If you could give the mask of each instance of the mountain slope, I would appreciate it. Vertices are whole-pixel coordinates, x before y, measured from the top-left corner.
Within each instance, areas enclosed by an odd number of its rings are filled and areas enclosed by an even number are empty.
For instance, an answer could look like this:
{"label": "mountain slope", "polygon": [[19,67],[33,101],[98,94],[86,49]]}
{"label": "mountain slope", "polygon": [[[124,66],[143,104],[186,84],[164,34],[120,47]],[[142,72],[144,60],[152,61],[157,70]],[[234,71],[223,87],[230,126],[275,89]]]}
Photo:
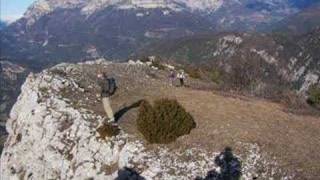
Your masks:
{"label": "mountain slope", "polygon": [[144,54],[153,54],[172,61],[193,64],[204,67],[206,69],[217,70],[226,77],[221,76],[224,82],[229,84],[238,83],[238,78],[242,75],[251,81],[243,88],[249,88],[250,90],[263,96],[264,93],[277,92],[281,86],[287,86],[291,89],[295,89],[301,92],[306,92],[311,84],[319,84],[320,76],[320,65],[318,56],[318,45],[319,35],[316,30],[311,33],[296,37],[292,40],[291,36],[280,34],[272,34],[272,35],[252,33],[224,33],[190,37],[178,40],[169,41],[165,41],[149,47],[141,51],[140,56]]}
{"label": "mountain slope", "polygon": [[[135,51],[138,48],[150,41],[162,38],[178,37],[209,30],[207,21],[199,16],[194,16],[188,12],[172,12],[172,14],[165,15],[166,9],[156,9],[150,12],[144,9],[136,10],[122,10],[110,8],[87,17],[76,10],[58,10],[51,13],[40,18],[30,27],[25,25],[29,22],[25,19],[18,21],[14,26],[10,27],[4,32],[3,41],[3,51],[7,58],[18,60],[24,58],[31,61],[40,59],[43,63],[68,60],[69,61],[102,56],[106,56],[114,58],[124,58]],[[24,33],[19,35],[22,29]],[[18,34],[11,32],[17,32]]]}
{"label": "mountain slope", "polygon": [[[317,163],[320,156],[316,154],[310,155],[314,150],[318,150],[320,141],[316,137],[320,125],[317,117],[299,116],[285,113],[280,105],[260,100],[240,97],[236,98],[227,97],[207,91],[197,90],[208,84],[194,79],[188,79],[189,88],[170,87],[167,78],[168,71],[156,70],[145,65],[130,63],[112,63],[103,61],[81,64],[62,64],[38,74],[30,75],[22,88],[23,90],[11,113],[11,117],[7,125],[9,136],[1,157],[1,174],[4,179],[18,177],[40,179],[46,178],[79,179],[93,178],[98,179],[113,179],[117,177],[120,169],[126,167],[133,169],[146,179],[193,179],[197,177],[205,177],[208,171],[220,168],[215,162],[215,158],[226,146],[230,146],[234,151],[235,157],[241,162],[242,178],[247,180],[255,178],[262,179],[277,178],[300,179],[312,179],[318,176],[319,168]],[[137,109],[128,107],[142,99],[153,100],[160,97],[176,98],[194,117],[198,127],[192,131],[190,135],[181,137],[174,143],[167,145],[148,145],[137,130],[135,123],[137,115]],[[98,90],[95,78],[97,69],[103,70],[115,76],[119,86],[117,93],[112,98],[112,105],[115,111],[121,112],[119,123],[122,130],[118,136],[110,138],[101,139],[97,130],[105,119],[102,107],[96,95]]]}
{"label": "mountain slope", "polygon": [[23,18],[12,24],[2,32],[1,42],[2,46],[2,57],[27,64],[34,62],[44,65],[64,61],[76,61],[99,57],[108,57],[118,59],[124,59],[138,49],[160,39],[170,39],[217,31],[257,31],[260,26],[277,22],[288,16],[301,10],[304,6],[287,1],[277,0],[262,1],[258,0],[237,1],[215,0],[198,1],[192,0],[92,0],[88,1],[78,0],[56,0],[52,1],[38,0],[28,9]]}
{"label": "mountain slope", "polygon": [[320,5],[319,3],[311,7],[307,8],[300,12],[291,16],[285,18],[279,22],[275,24],[271,25],[270,29],[273,29],[273,31],[280,31],[290,33],[299,34],[303,34],[307,33],[320,26],[320,19],[319,21],[320,13]]}

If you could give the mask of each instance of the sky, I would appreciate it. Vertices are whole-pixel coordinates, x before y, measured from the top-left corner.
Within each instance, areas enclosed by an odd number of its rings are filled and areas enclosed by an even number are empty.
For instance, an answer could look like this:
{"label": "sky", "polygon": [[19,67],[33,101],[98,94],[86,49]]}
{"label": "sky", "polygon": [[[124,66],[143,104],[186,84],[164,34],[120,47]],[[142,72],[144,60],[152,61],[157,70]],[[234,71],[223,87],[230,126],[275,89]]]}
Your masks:
{"label": "sky", "polygon": [[6,21],[11,22],[16,20],[22,16],[26,10],[34,1],[35,0],[0,0],[0,19]]}

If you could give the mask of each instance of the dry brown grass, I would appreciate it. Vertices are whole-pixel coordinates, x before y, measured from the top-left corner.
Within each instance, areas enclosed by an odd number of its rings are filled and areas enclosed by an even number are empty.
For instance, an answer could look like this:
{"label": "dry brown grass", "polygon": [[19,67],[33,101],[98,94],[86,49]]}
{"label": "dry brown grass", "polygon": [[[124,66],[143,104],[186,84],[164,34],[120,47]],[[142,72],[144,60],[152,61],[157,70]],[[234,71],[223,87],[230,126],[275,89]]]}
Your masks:
{"label": "dry brown grass", "polygon": [[[174,143],[170,145],[170,148],[179,148],[198,147],[210,150],[218,151],[228,146],[236,148],[238,142],[256,143],[261,146],[263,152],[267,152],[272,157],[276,157],[280,166],[286,169],[297,171],[298,177],[309,179],[319,176],[320,168],[320,155],[318,152],[320,149],[320,118],[309,116],[301,116],[285,112],[284,107],[278,104],[258,99],[227,97],[215,94],[211,92],[186,89],[174,89],[165,91],[164,96],[170,97],[174,96],[193,116],[197,124],[197,128],[191,131],[190,135],[180,138]],[[134,126],[134,121],[136,117],[136,110],[133,110],[120,121],[121,126],[130,133],[135,134],[139,137],[139,134]],[[151,96],[147,98],[153,99]]]}
{"label": "dry brown grass", "polygon": [[300,176],[307,177],[315,177],[319,175],[320,166],[319,164],[320,156],[318,152],[320,149],[320,138],[319,134],[320,124],[320,119],[315,117],[307,116],[300,116],[284,112],[281,105],[261,100],[254,99],[245,101],[240,99],[228,98],[206,92],[193,91],[191,90],[177,93],[177,97],[187,110],[191,112],[195,118],[198,126],[195,130],[191,132],[190,136],[182,138],[178,143],[183,145],[194,144],[201,144],[200,147],[206,147],[210,149],[221,149],[227,146],[235,147],[237,142],[247,142],[256,143],[260,145],[264,151],[280,160],[281,165],[292,170],[297,169],[304,169]]}
{"label": "dry brown grass", "polygon": [[[229,97],[208,91],[196,90],[201,88],[180,88],[164,86],[163,82],[165,75],[159,78],[159,75],[147,80],[149,84],[142,84],[145,82],[133,82],[132,76],[124,74],[119,78],[120,82],[118,91],[112,98],[112,104],[113,108],[116,112],[142,99],[151,101],[163,97],[176,99],[182,104],[186,111],[190,112],[196,121],[197,127],[191,131],[190,135],[184,136],[168,146],[170,148],[180,148],[197,147],[207,149],[211,151],[219,151],[227,147],[231,147],[237,151],[242,151],[237,148],[238,142],[247,143],[256,143],[260,146],[262,151],[268,153],[270,157],[276,157],[280,167],[294,171],[297,175],[296,179],[317,179],[320,174],[320,154],[318,153],[320,149],[320,118],[316,116],[298,115],[284,111],[285,107],[279,104],[255,98],[242,97],[240,96]],[[122,129],[138,138],[143,139],[141,135],[137,130],[135,121],[137,118],[138,111],[136,107],[128,111],[120,118],[119,123]],[[87,93],[80,96],[89,98],[86,108],[90,109],[99,114],[104,115],[101,103],[96,101],[95,95],[98,91],[94,88]],[[194,83],[196,86],[200,83]]]}

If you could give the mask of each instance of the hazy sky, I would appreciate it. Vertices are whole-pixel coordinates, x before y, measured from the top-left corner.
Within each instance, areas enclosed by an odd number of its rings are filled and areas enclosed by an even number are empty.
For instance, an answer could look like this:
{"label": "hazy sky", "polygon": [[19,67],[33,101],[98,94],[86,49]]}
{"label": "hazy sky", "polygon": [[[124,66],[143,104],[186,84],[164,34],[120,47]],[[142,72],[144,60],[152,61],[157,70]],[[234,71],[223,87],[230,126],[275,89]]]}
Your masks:
{"label": "hazy sky", "polygon": [[28,7],[29,6],[31,5],[34,0],[0,0],[0,19],[3,20],[7,21],[11,21],[11,22],[21,17]]}

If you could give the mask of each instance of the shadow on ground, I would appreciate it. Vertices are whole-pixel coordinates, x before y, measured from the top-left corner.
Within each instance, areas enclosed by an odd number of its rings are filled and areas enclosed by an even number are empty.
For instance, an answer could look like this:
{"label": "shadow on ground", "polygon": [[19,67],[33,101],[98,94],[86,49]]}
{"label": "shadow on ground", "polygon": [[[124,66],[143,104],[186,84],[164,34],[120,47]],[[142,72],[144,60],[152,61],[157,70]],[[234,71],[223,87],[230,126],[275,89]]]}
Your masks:
{"label": "shadow on ground", "polygon": [[[202,178],[203,177],[198,177],[194,180],[240,180],[241,174],[242,176],[241,167],[241,163],[238,158],[233,155],[232,150],[230,147],[226,147],[224,151],[219,154],[215,159],[215,163],[219,168],[216,169],[220,169],[218,171],[215,169],[208,172],[206,177]],[[145,180],[145,178],[141,176],[138,172],[133,169],[126,167],[118,171],[118,177],[114,179],[117,180]]]}
{"label": "shadow on ground", "polygon": [[126,113],[132,109],[139,107],[141,103],[143,100],[138,100],[140,101],[135,102],[129,106],[126,106],[121,109],[117,112],[115,114],[115,121],[118,122],[119,122],[120,118]]}
{"label": "shadow on ground", "polygon": [[125,168],[122,169],[118,171],[118,177],[114,179],[117,180],[145,180],[145,178],[139,175],[140,174],[133,169],[125,167]]}
{"label": "shadow on ground", "polygon": [[233,155],[232,150],[230,147],[226,147],[225,149],[220,155],[215,158],[215,164],[221,169],[218,171],[215,169],[208,172],[206,177],[202,178],[203,177],[197,177],[196,180],[240,180],[241,174],[241,163],[238,158]]}

